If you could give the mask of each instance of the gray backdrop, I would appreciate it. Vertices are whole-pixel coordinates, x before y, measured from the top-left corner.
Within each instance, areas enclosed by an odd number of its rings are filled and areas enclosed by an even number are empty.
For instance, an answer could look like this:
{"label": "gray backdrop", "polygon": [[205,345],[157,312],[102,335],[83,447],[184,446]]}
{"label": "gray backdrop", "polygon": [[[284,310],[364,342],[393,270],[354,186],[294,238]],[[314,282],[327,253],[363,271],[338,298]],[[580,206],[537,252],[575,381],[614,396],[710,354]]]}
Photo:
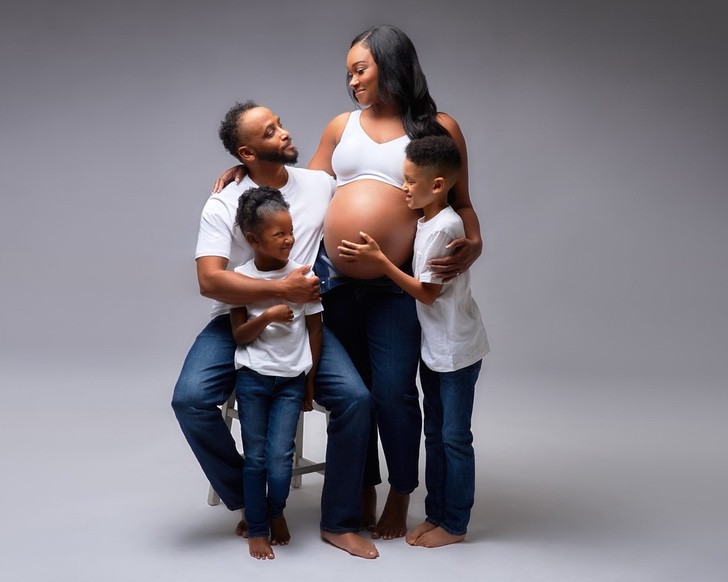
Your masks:
{"label": "gray backdrop", "polygon": [[[279,112],[307,163],[329,118],[352,107],[344,89],[345,57],[352,36],[374,23],[396,23],[413,38],[438,107],[458,119],[469,147],[471,196],[482,223],[486,251],[473,270],[474,293],[482,309],[493,349],[480,382],[475,418],[476,438],[495,460],[511,455],[507,434],[521,438],[521,454],[538,456],[538,443],[562,433],[563,444],[590,438],[595,451],[607,446],[615,457],[636,447],[648,458],[664,458],[665,481],[693,484],[695,458],[707,458],[703,481],[716,489],[684,491],[679,504],[721,501],[718,484],[725,483],[724,420],[728,371],[728,170],[727,75],[728,3],[712,1],[483,0],[269,2],[128,0],[124,2],[4,0],[0,20],[0,265],[3,280],[0,308],[0,386],[3,396],[3,451],[27,473],[27,453],[76,431],[64,421],[70,411],[106,401],[119,417],[144,407],[157,410],[167,433],[176,430],[167,405],[181,362],[194,336],[208,318],[208,303],[197,294],[193,256],[199,213],[217,174],[234,163],[216,138],[219,120],[233,101],[253,98]],[[692,518],[724,524],[725,512],[706,509]],[[19,493],[11,483],[5,501]],[[105,420],[89,425],[103,432]],[[197,471],[190,461],[181,471]]]}

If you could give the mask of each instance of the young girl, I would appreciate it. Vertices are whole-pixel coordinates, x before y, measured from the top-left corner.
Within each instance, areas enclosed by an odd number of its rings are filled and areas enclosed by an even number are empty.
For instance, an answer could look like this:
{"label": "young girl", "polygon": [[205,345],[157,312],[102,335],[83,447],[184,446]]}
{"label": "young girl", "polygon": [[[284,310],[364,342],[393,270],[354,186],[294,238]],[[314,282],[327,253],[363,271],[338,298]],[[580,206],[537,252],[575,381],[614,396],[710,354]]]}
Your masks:
{"label": "young girl", "polygon": [[[235,365],[238,370],[236,392],[245,460],[243,478],[250,555],[257,559],[274,559],[271,545],[286,545],[291,538],[283,514],[291,482],[295,434],[300,410],[311,411],[314,389],[313,381],[320,355],[322,332],[321,303],[291,304],[271,299],[232,308],[230,313],[234,338],[238,346],[235,356]],[[254,258],[234,270],[249,277],[261,279],[281,279],[300,266],[288,258],[295,239],[288,205],[278,190],[267,187],[247,189],[240,198],[236,222],[254,252]]]}

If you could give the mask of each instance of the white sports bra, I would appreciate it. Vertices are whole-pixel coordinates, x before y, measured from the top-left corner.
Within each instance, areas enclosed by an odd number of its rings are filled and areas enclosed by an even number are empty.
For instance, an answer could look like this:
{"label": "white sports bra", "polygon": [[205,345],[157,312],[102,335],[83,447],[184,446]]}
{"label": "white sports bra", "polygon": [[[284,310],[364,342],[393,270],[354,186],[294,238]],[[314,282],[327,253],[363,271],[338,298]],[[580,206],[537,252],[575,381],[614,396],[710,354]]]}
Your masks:
{"label": "white sports bra", "polygon": [[404,179],[402,165],[405,158],[404,149],[411,139],[406,135],[380,144],[374,141],[363,129],[360,122],[361,110],[355,110],[350,114],[340,140],[332,155],[332,166],[337,178],[337,185],[341,186],[357,180],[370,179],[381,181],[396,187],[401,187]]}

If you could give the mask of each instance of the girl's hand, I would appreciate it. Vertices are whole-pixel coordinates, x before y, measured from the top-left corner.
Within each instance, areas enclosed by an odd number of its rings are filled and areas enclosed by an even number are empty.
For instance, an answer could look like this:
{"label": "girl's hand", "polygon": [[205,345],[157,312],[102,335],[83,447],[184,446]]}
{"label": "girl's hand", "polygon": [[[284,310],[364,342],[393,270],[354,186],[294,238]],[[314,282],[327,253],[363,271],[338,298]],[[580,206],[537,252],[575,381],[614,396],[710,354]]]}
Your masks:
{"label": "girl's hand", "polygon": [[240,164],[228,169],[215,181],[213,188],[213,194],[218,193],[228,184],[234,180],[237,184],[244,178],[247,173],[246,167]]}
{"label": "girl's hand", "polygon": [[445,282],[450,280],[469,269],[475,261],[480,256],[482,249],[482,244],[473,242],[466,238],[461,238],[452,240],[447,248],[454,249],[454,253],[446,257],[431,260],[429,264],[433,272],[443,279]]}
{"label": "girl's hand", "polygon": [[313,405],[314,389],[313,378],[309,379],[307,376],[306,383],[306,389],[303,401],[302,402],[301,410],[304,412],[308,412],[313,410]]}
{"label": "girl's hand", "polygon": [[370,236],[363,232],[359,232],[360,236],[366,243],[360,244],[344,240],[341,241],[341,245],[337,247],[341,258],[347,263],[351,263],[359,261],[379,262],[383,260],[386,260],[377,242]]}
{"label": "girl's hand", "polygon": [[265,314],[269,317],[271,322],[292,323],[294,315],[290,307],[286,304],[278,304],[266,309]]}

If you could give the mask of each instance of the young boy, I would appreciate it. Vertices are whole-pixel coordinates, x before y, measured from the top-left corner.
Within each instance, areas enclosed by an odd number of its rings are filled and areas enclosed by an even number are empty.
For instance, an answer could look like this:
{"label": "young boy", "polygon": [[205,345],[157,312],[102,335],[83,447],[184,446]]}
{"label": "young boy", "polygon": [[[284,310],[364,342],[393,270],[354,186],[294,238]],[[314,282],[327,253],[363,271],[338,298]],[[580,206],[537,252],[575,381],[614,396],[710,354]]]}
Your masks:
{"label": "young boy", "polygon": [[464,237],[463,221],[447,203],[447,194],[457,179],[461,164],[459,149],[450,137],[432,136],[413,140],[408,144],[403,168],[405,179],[402,187],[409,207],[423,210],[423,216],[419,221],[414,245],[413,276],[404,273],[383,254],[375,240],[365,233],[360,233],[366,244],[343,241],[338,248],[341,255],[348,261],[369,261],[379,266],[384,274],[417,300],[417,311],[422,330],[420,378],[423,391],[426,462],[426,520],[406,536],[406,542],[413,546],[438,547],[464,540],[474,499],[475,480],[471,425],[474,391],[483,358],[490,349],[479,309],[471,294],[469,272],[462,273],[446,283],[429,269],[429,260],[451,254],[447,247],[452,240]]}

